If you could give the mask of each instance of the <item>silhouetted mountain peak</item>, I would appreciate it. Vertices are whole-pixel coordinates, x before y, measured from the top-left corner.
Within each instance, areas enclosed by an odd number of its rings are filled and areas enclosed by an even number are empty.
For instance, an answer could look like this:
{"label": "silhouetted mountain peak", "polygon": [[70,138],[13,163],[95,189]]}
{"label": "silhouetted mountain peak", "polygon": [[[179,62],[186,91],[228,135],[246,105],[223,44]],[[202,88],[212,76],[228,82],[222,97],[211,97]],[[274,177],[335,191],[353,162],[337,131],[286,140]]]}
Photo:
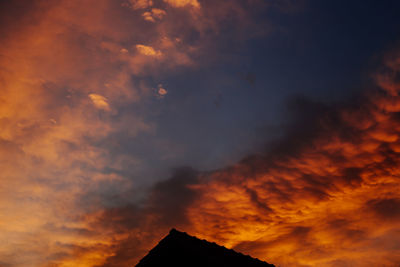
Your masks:
{"label": "silhouetted mountain peak", "polygon": [[153,267],[164,266],[185,267],[189,266],[194,267],[240,267],[275,267],[273,265],[240,253],[234,251],[210,242],[191,236],[184,232],[181,232],[175,229],[171,229],[168,235],[159,242],[135,267]]}
{"label": "silhouetted mountain peak", "polygon": [[169,235],[174,235],[185,234],[185,232],[180,232],[174,228],[172,228],[169,233]]}

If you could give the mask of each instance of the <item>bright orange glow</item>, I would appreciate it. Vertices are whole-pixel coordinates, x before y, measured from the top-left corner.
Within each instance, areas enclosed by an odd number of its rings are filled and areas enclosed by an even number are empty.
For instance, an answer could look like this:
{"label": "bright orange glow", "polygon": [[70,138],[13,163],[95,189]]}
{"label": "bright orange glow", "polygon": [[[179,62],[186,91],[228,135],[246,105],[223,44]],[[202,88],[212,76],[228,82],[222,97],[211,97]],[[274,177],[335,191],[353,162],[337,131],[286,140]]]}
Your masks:
{"label": "bright orange glow", "polygon": [[[378,96],[373,96],[362,107],[344,109],[337,112],[343,116],[338,123],[330,125],[326,122],[321,122],[321,133],[297,154],[272,157],[268,159],[254,159],[254,162],[238,164],[224,171],[216,172],[210,182],[191,187],[201,193],[201,197],[188,209],[191,231],[199,236],[218,242],[282,266],[339,266],[347,264],[354,266],[394,266],[400,259],[395,243],[400,239],[400,182],[399,177],[400,169],[398,135],[400,124],[396,116],[400,87],[390,82],[390,73],[377,76],[387,82]],[[399,65],[392,68],[392,73],[399,73]],[[396,57],[386,64],[390,66]]]}

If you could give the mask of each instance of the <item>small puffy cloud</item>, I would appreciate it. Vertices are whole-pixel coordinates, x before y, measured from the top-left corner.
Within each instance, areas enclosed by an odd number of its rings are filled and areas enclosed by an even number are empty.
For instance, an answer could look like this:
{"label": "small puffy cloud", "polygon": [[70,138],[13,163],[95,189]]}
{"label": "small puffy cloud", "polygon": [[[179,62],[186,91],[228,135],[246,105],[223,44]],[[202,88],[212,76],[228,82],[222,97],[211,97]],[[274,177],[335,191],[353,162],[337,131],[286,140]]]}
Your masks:
{"label": "small puffy cloud", "polygon": [[153,17],[151,12],[144,12],[142,15],[143,17],[146,21],[155,22],[155,19]]}
{"label": "small puffy cloud", "polygon": [[129,2],[131,5],[132,9],[143,9],[148,8],[154,5],[152,0],[130,0]]}
{"label": "small puffy cloud", "polygon": [[167,90],[163,88],[159,88],[158,94],[159,93],[161,95],[166,95],[167,94]]}
{"label": "small puffy cloud", "polygon": [[151,10],[154,17],[158,19],[162,19],[166,14],[166,12],[164,10],[156,8],[154,8]]}
{"label": "small puffy cloud", "polygon": [[156,8],[154,8],[150,11],[144,12],[142,15],[144,19],[148,21],[154,22],[157,20],[155,19],[161,20],[166,14],[166,12],[164,10]]}
{"label": "small puffy cloud", "polygon": [[110,107],[106,97],[105,99],[105,97],[101,95],[95,94],[91,93],[93,94],[89,94],[89,98],[93,101],[92,102],[96,108],[108,111],[110,111]]}
{"label": "small puffy cloud", "polygon": [[120,53],[125,54],[129,52],[126,48],[122,48],[120,51]]}
{"label": "small puffy cloud", "polygon": [[162,85],[160,85],[158,90],[158,94],[160,97],[164,97],[168,92],[165,88],[162,87]]}
{"label": "small puffy cloud", "polygon": [[153,47],[139,44],[135,46],[136,47],[139,53],[144,55],[149,56],[158,57],[162,55],[161,51],[157,50],[156,51]]}
{"label": "small puffy cloud", "polygon": [[198,1],[196,0],[164,0],[164,2],[165,2],[172,6],[177,8],[179,7],[183,7],[190,6],[196,8],[200,8],[200,5]]}

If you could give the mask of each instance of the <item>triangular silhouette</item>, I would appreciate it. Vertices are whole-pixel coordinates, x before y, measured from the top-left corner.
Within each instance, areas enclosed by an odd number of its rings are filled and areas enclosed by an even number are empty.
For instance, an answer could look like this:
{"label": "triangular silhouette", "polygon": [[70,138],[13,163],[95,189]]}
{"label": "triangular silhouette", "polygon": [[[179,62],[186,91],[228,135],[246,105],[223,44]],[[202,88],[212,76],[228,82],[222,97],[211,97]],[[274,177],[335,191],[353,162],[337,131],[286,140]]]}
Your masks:
{"label": "triangular silhouette", "polygon": [[160,241],[158,245],[153,248],[135,267],[159,267],[163,266],[186,267],[259,267],[275,267],[273,265],[240,253],[234,251],[210,242],[196,238],[185,233],[172,229],[168,235]]}

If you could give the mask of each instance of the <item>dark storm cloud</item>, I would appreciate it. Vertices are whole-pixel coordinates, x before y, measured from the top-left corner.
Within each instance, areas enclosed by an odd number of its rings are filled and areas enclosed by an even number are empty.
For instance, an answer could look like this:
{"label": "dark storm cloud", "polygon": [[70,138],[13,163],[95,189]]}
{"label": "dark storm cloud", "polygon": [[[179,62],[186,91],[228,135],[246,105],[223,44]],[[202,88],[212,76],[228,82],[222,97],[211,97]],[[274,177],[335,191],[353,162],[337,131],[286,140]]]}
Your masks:
{"label": "dark storm cloud", "polygon": [[[189,167],[182,167],[175,170],[171,177],[155,184],[151,189],[146,200],[140,205],[130,205],[105,210],[97,223],[101,225],[100,228],[111,229],[117,234],[128,233],[128,237],[114,247],[115,255],[107,259],[106,263],[100,266],[108,267],[134,264],[145,254],[147,245],[156,241],[160,234],[167,233],[170,228],[183,226],[189,223],[186,213],[186,209],[192,204],[197,195],[189,186],[198,183],[198,172]],[[96,228],[100,227],[97,224]]]}
{"label": "dark storm cloud", "polygon": [[369,208],[380,218],[384,220],[392,221],[400,219],[400,199],[398,198],[388,198],[386,199],[373,199],[367,202],[366,205]]}
{"label": "dark storm cloud", "polygon": [[13,33],[17,31],[27,23],[36,23],[35,18],[32,18],[30,15],[39,11],[39,3],[36,1],[30,1],[18,0],[16,1],[0,1],[0,39],[5,39],[9,37],[8,35]]}
{"label": "dark storm cloud", "polygon": [[188,187],[191,185],[198,183],[197,172],[189,167],[182,167],[175,170],[173,175],[168,179],[158,182],[152,187],[143,203],[134,205],[134,204],[107,209],[103,214],[104,218],[103,224],[107,227],[112,226],[123,231],[132,228],[138,227],[142,220],[148,216],[154,216],[154,222],[158,225],[166,224],[171,226],[182,223],[186,223],[187,218],[185,212],[186,207],[191,204],[196,197],[196,193]]}
{"label": "dark storm cloud", "polygon": [[163,223],[169,225],[183,224],[187,223],[187,220],[185,212],[187,206],[191,204],[196,197],[196,193],[187,186],[198,183],[197,172],[189,167],[184,167],[176,170],[172,177],[167,180],[156,183],[151,192],[149,198],[149,211],[160,216],[159,220]]}

